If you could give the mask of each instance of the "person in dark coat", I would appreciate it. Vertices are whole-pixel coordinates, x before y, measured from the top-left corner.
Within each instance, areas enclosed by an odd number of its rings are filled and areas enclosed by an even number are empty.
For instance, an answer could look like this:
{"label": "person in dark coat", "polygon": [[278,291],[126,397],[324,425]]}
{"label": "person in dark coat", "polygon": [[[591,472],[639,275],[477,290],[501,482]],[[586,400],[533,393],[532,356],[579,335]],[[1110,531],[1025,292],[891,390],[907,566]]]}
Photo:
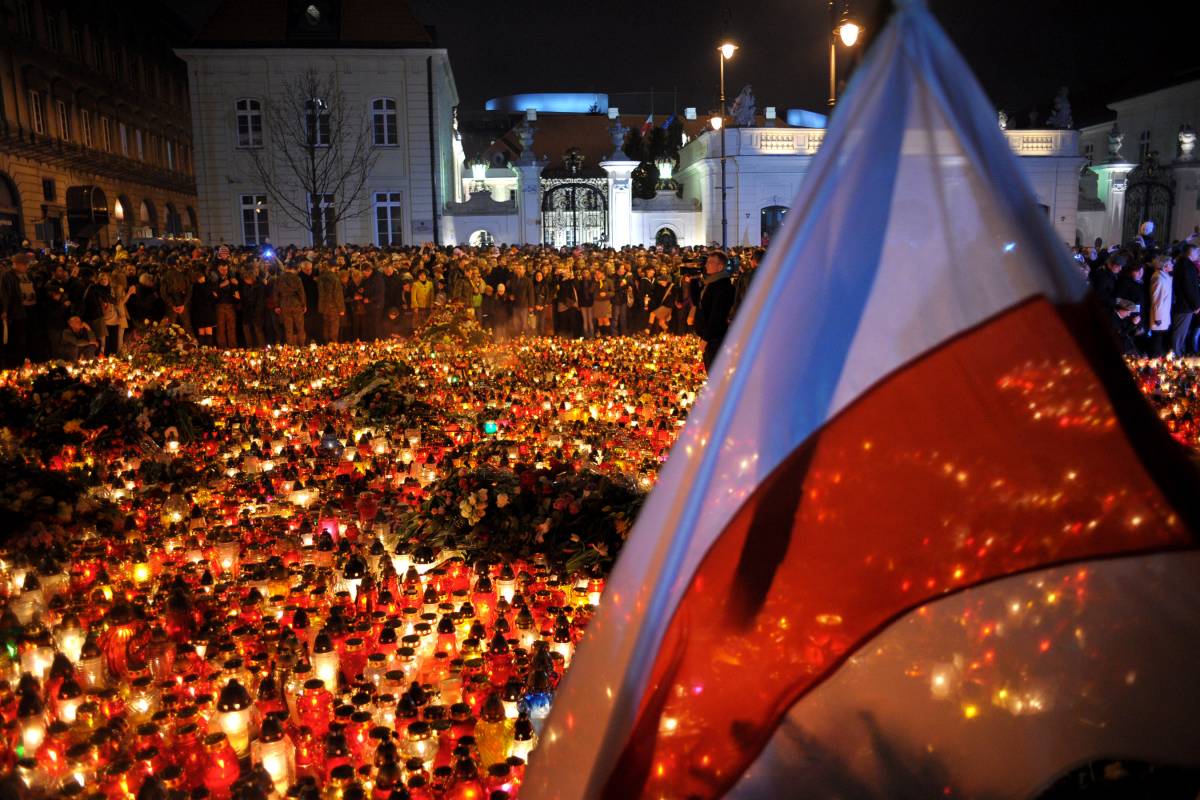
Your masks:
{"label": "person in dark coat", "polygon": [[1119,276],[1124,269],[1128,262],[1128,255],[1119,252],[1111,257],[1100,266],[1093,270],[1089,278],[1093,295],[1105,309],[1113,309],[1116,305],[1116,284]]}
{"label": "person in dark coat", "polygon": [[583,319],[579,307],[579,299],[578,284],[573,275],[564,271],[559,282],[555,302],[559,317],[559,334],[572,338],[581,338],[583,330]]}
{"label": "person in dark coat", "polygon": [[728,269],[728,259],[725,253],[715,250],[707,257],[699,305],[695,319],[696,332],[705,343],[703,354],[703,361],[706,371],[711,369],[729,326],[735,295],[735,290]]}
{"label": "person in dark coat", "polygon": [[206,273],[202,270],[198,270],[192,277],[193,283],[189,312],[189,317],[194,330],[201,345],[210,346],[214,345],[214,335],[216,323],[216,292],[214,287],[208,280]]}
{"label": "person in dark coat", "polygon": [[316,342],[320,341],[321,320],[317,310],[318,300],[318,294],[316,278],[312,262],[304,259],[299,266],[298,273],[304,291],[306,306],[304,317],[304,328],[307,341]]}
{"label": "person in dark coat", "polygon": [[1175,355],[1182,356],[1188,353],[1189,344],[1195,346],[1189,340],[1189,332],[1193,326],[1195,317],[1200,310],[1200,242],[1191,241],[1185,245],[1182,254],[1174,263],[1171,340]]}
{"label": "person in dark coat", "polygon": [[268,322],[267,305],[267,291],[255,269],[251,268],[243,272],[240,294],[241,318],[242,331],[245,346],[251,348],[263,347],[266,343],[265,333]]}
{"label": "person in dark coat", "polygon": [[366,261],[362,272],[363,276],[363,292],[366,317],[364,331],[364,338],[368,341],[373,341],[380,338],[383,316],[386,309],[386,281],[381,271],[375,268],[371,261]]}

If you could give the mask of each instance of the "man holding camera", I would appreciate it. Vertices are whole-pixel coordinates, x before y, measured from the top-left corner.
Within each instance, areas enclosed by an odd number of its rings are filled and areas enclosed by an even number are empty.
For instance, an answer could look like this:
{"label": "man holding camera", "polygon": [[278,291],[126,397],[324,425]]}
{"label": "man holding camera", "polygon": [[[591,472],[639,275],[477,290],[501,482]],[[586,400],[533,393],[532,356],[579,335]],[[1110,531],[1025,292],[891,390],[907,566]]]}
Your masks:
{"label": "man holding camera", "polygon": [[705,262],[705,272],[698,310],[695,319],[695,331],[705,343],[703,361],[706,371],[711,368],[730,324],[735,292],[730,273],[728,256],[720,250],[710,252]]}

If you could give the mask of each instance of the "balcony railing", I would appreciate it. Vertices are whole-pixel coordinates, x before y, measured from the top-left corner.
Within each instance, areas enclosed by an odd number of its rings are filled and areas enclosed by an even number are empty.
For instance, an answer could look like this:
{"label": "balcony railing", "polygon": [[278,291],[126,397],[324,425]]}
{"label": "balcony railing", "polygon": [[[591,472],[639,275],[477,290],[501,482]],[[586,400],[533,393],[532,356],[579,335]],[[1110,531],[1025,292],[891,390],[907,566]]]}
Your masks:
{"label": "balcony railing", "polygon": [[[814,156],[825,138],[825,129],[781,128],[736,128],[727,130],[726,155],[730,157],[777,155]],[[1078,132],[1073,130],[1013,130],[1004,132],[1011,148],[1018,156],[1033,157],[1075,157],[1079,155]],[[718,133],[707,131],[688,144],[681,154],[680,170],[697,160],[719,157],[720,139]]]}
{"label": "balcony railing", "polygon": [[164,169],[154,165],[32,132],[22,126],[0,121],[0,152],[24,157],[33,161],[94,174],[113,179],[134,182],[180,193],[194,195],[196,191],[194,178],[189,175]]}

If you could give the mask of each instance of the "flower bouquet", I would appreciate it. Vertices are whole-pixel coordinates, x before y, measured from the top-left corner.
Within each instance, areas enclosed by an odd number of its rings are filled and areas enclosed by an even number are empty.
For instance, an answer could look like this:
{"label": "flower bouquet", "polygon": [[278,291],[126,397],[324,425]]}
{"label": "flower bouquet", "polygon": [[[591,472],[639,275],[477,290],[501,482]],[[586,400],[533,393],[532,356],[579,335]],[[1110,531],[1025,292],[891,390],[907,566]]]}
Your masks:
{"label": "flower bouquet", "polygon": [[417,340],[433,344],[450,344],[473,347],[482,346],[491,343],[491,334],[481,326],[476,318],[467,309],[452,305],[434,308],[427,321],[414,333]]}
{"label": "flower bouquet", "polygon": [[564,568],[572,572],[597,568],[607,572],[622,545],[646,496],[630,481],[588,470],[578,471],[566,465],[541,469],[522,467],[514,470],[484,465],[456,469],[430,487],[420,507],[404,514],[399,527],[411,538],[434,547],[462,550],[469,558],[496,561],[529,560],[540,554],[552,553],[561,558]]}
{"label": "flower bouquet", "polygon": [[25,546],[37,545],[45,537],[56,533],[60,534],[63,527],[75,523],[95,520],[102,516],[115,514],[115,505],[95,495],[90,491],[100,484],[92,469],[84,467],[58,470],[45,469],[34,459],[12,454],[0,458],[0,541],[10,547],[31,537],[39,542],[24,542]]}

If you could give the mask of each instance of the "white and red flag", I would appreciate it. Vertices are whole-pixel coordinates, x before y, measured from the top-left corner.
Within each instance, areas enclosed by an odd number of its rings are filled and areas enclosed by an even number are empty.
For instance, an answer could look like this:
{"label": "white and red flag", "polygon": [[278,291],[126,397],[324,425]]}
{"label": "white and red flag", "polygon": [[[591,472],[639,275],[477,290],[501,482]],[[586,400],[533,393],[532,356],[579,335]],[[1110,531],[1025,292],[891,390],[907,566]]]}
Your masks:
{"label": "white and red flag", "polygon": [[1193,551],[1200,522],[1196,471],[1141,398],[1044,212],[1038,205],[979,85],[921,2],[903,3],[856,75],[786,221],[740,310],[705,389],[632,532],[559,693],[521,793],[523,798],[1020,797],[1094,757],[1116,757],[1200,766],[1200,555]]}

